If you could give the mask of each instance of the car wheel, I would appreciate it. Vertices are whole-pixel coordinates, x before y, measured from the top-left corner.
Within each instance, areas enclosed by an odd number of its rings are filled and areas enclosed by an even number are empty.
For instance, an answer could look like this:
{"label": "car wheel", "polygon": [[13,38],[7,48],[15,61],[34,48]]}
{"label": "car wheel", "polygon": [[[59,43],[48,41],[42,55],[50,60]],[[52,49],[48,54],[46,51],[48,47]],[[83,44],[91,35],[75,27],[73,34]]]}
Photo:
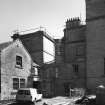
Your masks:
{"label": "car wheel", "polygon": [[34,100],[34,105],[36,104],[36,97]]}

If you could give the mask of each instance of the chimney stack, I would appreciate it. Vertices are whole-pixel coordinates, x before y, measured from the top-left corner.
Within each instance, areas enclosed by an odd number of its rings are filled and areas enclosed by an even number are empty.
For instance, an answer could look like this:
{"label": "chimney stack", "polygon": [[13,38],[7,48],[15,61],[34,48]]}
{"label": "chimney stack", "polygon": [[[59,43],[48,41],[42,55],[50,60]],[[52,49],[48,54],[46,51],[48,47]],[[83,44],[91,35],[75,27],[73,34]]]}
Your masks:
{"label": "chimney stack", "polygon": [[81,24],[80,25],[81,22],[79,18],[80,17],[74,17],[76,18],[67,19],[66,23],[66,27],[67,29],[79,27]]}
{"label": "chimney stack", "polygon": [[19,36],[20,36],[18,31],[15,31],[13,35],[13,36],[10,37],[14,40],[15,40],[19,38]]}

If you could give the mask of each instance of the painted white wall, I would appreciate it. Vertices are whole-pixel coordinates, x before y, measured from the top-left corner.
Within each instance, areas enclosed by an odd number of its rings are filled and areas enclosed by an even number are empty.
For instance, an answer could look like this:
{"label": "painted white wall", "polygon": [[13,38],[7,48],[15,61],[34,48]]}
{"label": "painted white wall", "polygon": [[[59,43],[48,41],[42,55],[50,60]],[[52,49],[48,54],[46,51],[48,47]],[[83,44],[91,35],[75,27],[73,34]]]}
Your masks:
{"label": "painted white wall", "polygon": [[46,62],[53,61],[55,56],[55,50],[54,43],[45,37],[43,37],[43,47],[44,53],[43,51],[44,59],[44,64]]}

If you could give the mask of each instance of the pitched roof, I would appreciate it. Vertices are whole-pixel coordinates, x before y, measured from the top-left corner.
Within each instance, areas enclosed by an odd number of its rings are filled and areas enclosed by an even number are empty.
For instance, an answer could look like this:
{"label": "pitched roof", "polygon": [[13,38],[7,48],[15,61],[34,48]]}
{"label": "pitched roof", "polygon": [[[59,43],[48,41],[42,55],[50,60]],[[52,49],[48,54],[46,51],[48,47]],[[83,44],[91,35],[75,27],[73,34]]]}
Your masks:
{"label": "pitched roof", "polygon": [[0,51],[9,46],[12,42],[13,41],[8,41],[10,42],[5,42],[0,44]]}

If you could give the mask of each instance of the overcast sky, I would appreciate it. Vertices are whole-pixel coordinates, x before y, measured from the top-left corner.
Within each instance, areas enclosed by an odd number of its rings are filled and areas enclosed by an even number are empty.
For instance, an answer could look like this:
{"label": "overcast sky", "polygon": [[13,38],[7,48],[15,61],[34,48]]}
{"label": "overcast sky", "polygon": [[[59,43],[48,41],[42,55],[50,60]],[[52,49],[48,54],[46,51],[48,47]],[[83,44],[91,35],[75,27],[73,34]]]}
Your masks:
{"label": "overcast sky", "polygon": [[41,26],[46,28],[46,29],[50,34],[53,37],[62,37],[63,35],[63,31],[65,23],[68,18],[75,17],[80,17],[80,14],[83,21],[85,18],[85,0],[0,0],[0,43],[8,41],[10,41],[14,30],[25,31],[23,30],[35,29]]}

